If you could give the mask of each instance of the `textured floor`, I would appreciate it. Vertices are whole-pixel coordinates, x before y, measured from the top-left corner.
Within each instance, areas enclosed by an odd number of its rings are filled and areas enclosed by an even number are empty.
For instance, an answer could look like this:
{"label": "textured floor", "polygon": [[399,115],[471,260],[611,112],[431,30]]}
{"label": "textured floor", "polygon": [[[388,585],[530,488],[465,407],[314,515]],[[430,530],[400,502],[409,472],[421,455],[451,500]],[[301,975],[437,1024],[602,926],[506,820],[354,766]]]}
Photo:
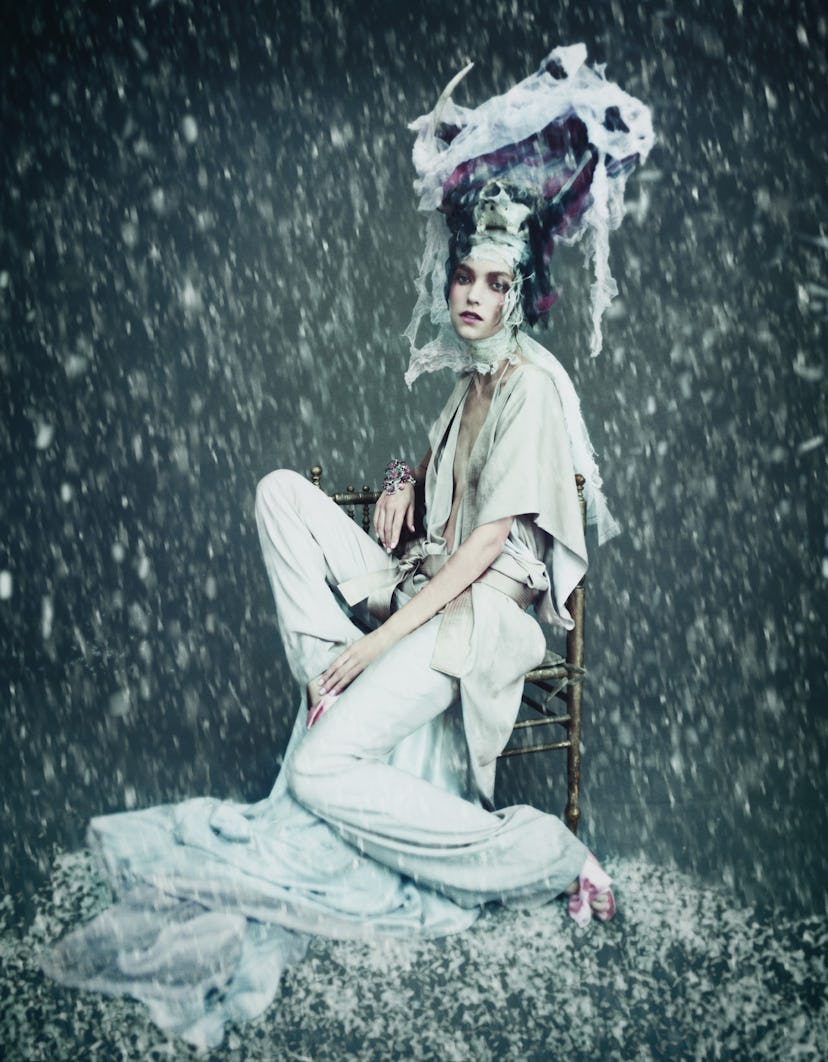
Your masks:
{"label": "textured floor", "polygon": [[[678,874],[633,861],[607,862],[619,882],[619,916],[613,924],[577,930],[557,903],[533,912],[494,910],[466,934],[431,942],[313,943],[308,958],[287,976],[276,1002],[259,1022],[230,1030],[222,1048],[200,1057],[211,1059],[439,1059],[445,1062],[560,1059],[822,1059],[828,1057],[828,1009],[826,1005],[827,920],[815,918],[790,920],[778,913],[733,908],[725,891],[701,888]],[[0,995],[0,1056],[8,1060],[121,1059],[195,1059],[196,1051],[161,1036],[137,1004],[62,990],[43,979],[34,965],[38,947],[106,902],[106,894],[86,854],[60,857],[49,885],[38,897],[36,919],[26,927],[15,926],[10,900],[2,908]]]}

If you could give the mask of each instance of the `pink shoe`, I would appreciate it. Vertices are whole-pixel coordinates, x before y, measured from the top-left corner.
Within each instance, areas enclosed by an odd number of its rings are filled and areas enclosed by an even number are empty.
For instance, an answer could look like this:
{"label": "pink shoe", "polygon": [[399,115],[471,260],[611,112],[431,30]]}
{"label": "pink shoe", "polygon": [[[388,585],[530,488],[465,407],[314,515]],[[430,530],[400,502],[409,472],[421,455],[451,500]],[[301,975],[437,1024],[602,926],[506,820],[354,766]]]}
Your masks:
{"label": "pink shoe", "polygon": [[[612,880],[601,867],[594,855],[590,852],[579,877],[579,887],[577,892],[570,895],[568,899],[568,912],[578,926],[582,928],[589,924],[594,914],[597,919],[603,922],[609,921],[616,913],[615,899],[611,888]],[[595,897],[606,895],[609,901],[609,907],[603,912],[593,912],[592,901]]]}
{"label": "pink shoe", "polygon": [[307,729],[310,729],[335,702],[338,698],[338,694],[325,694],[309,710],[307,718]]}

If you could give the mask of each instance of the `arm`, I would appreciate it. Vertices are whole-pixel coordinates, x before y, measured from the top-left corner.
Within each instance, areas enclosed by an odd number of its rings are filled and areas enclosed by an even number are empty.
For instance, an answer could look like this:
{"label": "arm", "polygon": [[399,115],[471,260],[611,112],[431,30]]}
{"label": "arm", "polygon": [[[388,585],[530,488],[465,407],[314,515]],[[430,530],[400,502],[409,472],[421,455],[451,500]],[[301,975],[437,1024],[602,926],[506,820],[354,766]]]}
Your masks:
{"label": "arm", "polygon": [[513,521],[512,516],[479,526],[474,530],[427,585],[399,610],[391,615],[381,626],[350,646],[331,665],[322,677],[320,692],[335,694],[341,692],[375,659],[384,653],[406,635],[424,624],[461,593],[485,572],[502,551]]}
{"label": "arm", "polygon": [[[410,532],[414,532],[415,489],[410,484],[397,489],[393,494],[382,493],[377,501],[374,512],[374,530],[381,545],[390,553],[397,546],[404,522]],[[417,486],[416,490],[423,490],[426,474],[431,456],[430,449],[414,473]]]}

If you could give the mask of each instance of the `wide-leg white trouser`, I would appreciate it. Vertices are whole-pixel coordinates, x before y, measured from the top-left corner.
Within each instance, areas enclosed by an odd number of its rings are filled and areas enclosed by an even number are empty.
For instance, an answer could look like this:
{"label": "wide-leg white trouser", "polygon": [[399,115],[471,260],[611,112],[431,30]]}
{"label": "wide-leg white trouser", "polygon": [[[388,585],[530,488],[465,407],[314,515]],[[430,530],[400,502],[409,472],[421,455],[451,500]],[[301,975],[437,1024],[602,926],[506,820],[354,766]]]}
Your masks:
{"label": "wide-leg white trouser", "polygon": [[[444,711],[458,696],[457,681],[429,667],[440,620],[439,615],[400,641],[356,678],[303,740],[288,767],[288,781],[295,798],[336,827],[355,845],[381,862],[449,894],[461,903],[479,903],[494,899],[551,898],[572,882],[582,869],[588,851],[557,818],[523,805],[492,812],[387,763],[390,753],[406,737]],[[385,552],[317,488],[296,473],[280,470],[265,477],[258,486],[256,512],[263,553],[276,604],[281,632],[292,673],[303,686],[326,667],[343,648],[361,635],[345,614],[331,586],[360,574],[393,565]]]}

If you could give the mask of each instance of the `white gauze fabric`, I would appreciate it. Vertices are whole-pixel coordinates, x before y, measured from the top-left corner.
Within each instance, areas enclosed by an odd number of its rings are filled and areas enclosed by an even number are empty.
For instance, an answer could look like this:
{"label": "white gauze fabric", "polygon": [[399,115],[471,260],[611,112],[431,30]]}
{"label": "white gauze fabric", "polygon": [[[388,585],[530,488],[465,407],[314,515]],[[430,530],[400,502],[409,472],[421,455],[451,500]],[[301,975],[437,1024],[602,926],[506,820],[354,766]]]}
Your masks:
{"label": "white gauze fabric", "polygon": [[[438,117],[447,124],[460,127],[460,131],[448,146],[434,136],[435,111],[417,118],[409,127],[417,133],[413,153],[419,209],[428,214],[426,240],[418,277],[418,298],[406,334],[411,350],[410,375],[445,367],[435,361],[439,353],[427,343],[418,348],[417,338],[424,316],[438,329],[449,322],[443,293],[449,229],[439,211],[445,182],[460,164],[527,138],[555,120],[575,114],[585,123],[589,141],[599,153],[591,190],[591,202],[580,222],[555,239],[560,246],[585,240],[587,255],[593,262],[591,355],[597,355],[602,347],[601,317],[617,291],[609,266],[609,232],[619,226],[625,214],[624,195],[628,173],[606,174],[607,159],[621,160],[637,153],[643,164],[655,142],[649,108],[604,77],[604,66],[587,67],[585,44],[553,49],[539,70],[502,95],[494,97],[474,109],[460,107],[448,99]],[[627,129],[607,129],[606,111],[616,107]],[[566,72],[566,77],[557,79],[544,72],[550,61]],[[509,180],[520,181],[520,173],[514,173]]]}
{"label": "white gauze fabric", "polygon": [[[586,46],[578,44],[553,50],[538,71],[502,95],[494,97],[473,110],[455,105],[450,98],[440,110],[417,118],[409,127],[418,133],[413,150],[419,209],[427,213],[426,238],[417,279],[417,299],[405,336],[412,351],[405,379],[409,387],[420,374],[446,369],[456,372],[488,371],[505,357],[514,360],[518,355],[544,369],[555,382],[562,401],[574,466],[586,479],[587,520],[596,526],[600,543],[620,532],[606,505],[594,453],[571,379],[557,358],[519,328],[519,280],[510,291],[512,305],[504,307],[505,328],[485,341],[469,342],[460,339],[452,328],[444,294],[449,232],[445,217],[439,212],[445,183],[459,165],[530,137],[554,121],[576,114],[585,124],[589,141],[599,151],[587,208],[579,222],[555,239],[559,245],[584,241],[587,261],[592,260],[594,278],[591,288],[591,356],[597,356],[602,346],[601,318],[618,289],[609,267],[609,232],[619,226],[624,216],[624,194],[628,172],[607,173],[607,162],[636,155],[643,163],[653,146],[654,136],[649,108],[604,77],[604,66],[586,66]],[[461,130],[448,145],[434,136],[436,118]],[[609,108],[616,108],[626,128],[608,129],[604,122]],[[567,75],[557,79],[544,71],[551,62]],[[509,174],[509,181],[520,182],[520,171]],[[429,331],[423,343],[419,338],[421,326]],[[527,184],[536,181],[536,175],[526,174]]]}

